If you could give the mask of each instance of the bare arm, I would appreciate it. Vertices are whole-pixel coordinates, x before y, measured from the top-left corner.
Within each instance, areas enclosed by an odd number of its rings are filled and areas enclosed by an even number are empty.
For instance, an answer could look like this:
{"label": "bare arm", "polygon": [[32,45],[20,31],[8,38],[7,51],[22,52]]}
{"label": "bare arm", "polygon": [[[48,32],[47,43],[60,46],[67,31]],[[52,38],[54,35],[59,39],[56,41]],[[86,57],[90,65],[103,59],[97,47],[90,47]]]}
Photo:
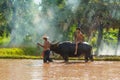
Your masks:
{"label": "bare arm", "polygon": [[44,46],[39,43],[36,44],[44,48]]}
{"label": "bare arm", "polygon": [[81,32],[82,41],[84,41],[84,36]]}
{"label": "bare arm", "polygon": [[78,33],[74,32],[74,41],[76,41],[76,38],[77,34]]}

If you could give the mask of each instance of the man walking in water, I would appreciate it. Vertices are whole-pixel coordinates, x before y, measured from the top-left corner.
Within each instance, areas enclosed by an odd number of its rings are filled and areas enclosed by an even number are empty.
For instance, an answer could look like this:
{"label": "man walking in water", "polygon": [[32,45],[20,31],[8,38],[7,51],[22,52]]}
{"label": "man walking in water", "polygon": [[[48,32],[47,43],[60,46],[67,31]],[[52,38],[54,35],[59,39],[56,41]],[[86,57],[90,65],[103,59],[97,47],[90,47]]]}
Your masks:
{"label": "man walking in water", "polygon": [[80,28],[76,28],[75,35],[75,44],[76,42],[75,53],[74,52],[75,56],[77,54],[78,44],[83,42],[84,41],[84,37],[81,31],[80,32]]}
{"label": "man walking in water", "polygon": [[42,46],[40,43],[36,43],[40,46],[43,47],[43,51],[44,55],[43,58],[43,62],[46,63],[47,61],[52,62],[52,59],[50,57],[50,42],[48,41],[48,37],[47,36],[43,36],[44,44]]}

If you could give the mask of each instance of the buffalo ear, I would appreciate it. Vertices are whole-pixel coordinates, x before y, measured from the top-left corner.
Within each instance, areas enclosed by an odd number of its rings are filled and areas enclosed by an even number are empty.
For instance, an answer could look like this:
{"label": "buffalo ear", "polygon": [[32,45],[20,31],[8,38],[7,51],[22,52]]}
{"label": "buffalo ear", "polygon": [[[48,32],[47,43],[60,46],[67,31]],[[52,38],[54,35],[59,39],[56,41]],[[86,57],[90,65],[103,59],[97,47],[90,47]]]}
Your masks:
{"label": "buffalo ear", "polygon": [[51,43],[56,44],[57,42],[58,41],[55,40],[51,41]]}
{"label": "buffalo ear", "polygon": [[58,48],[60,42],[57,42],[56,44]]}
{"label": "buffalo ear", "polygon": [[61,43],[59,42],[55,43],[57,44]]}
{"label": "buffalo ear", "polygon": [[59,42],[53,42],[55,43],[50,43],[51,46],[58,47],[59,46]]}

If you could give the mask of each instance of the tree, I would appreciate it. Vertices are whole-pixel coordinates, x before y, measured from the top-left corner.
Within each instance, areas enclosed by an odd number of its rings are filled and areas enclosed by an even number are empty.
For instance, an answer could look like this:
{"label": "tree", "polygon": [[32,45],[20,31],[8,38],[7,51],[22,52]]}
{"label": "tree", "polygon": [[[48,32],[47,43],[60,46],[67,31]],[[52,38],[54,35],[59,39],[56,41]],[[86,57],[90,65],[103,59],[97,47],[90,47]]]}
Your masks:
{"label": "tree", "polygon": [[12,9],[11,11],[12,4],[11,0],[1,0],[0,5],[0,34],[2,37],[5,32],[7,34],[3,36],[8,36],[9,33],[10,35],[11,30],[9,25],[12,19],[11,20],[12,13]]}

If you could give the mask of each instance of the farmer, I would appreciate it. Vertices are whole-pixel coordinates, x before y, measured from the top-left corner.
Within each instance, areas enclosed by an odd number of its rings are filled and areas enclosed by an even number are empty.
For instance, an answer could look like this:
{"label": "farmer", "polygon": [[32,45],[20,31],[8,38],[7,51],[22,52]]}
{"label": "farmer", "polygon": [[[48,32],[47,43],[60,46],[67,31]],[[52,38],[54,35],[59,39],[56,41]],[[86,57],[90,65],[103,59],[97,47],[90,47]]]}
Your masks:
{"label": "farmer", "polygon": [[75,53],[74,52],[75,56],[77,54],[78,44],[83,42],[84,41],[84,37],[81,31],[80,32],[80,28],[76,28],[75,34],[74,38],[75,36],[75,44],[76,42]]}
{"label": "farmer", "polygon": [[50,42],[48,41],[48,37],[45,35],[43,36],[44,44],[42,45],[39,43],[36,44],[42,47],[43,47],[43,51],[44,55],[43,58],[43,62],[46,63],[47,61],[52,62],[52,59],[50,57]]}

